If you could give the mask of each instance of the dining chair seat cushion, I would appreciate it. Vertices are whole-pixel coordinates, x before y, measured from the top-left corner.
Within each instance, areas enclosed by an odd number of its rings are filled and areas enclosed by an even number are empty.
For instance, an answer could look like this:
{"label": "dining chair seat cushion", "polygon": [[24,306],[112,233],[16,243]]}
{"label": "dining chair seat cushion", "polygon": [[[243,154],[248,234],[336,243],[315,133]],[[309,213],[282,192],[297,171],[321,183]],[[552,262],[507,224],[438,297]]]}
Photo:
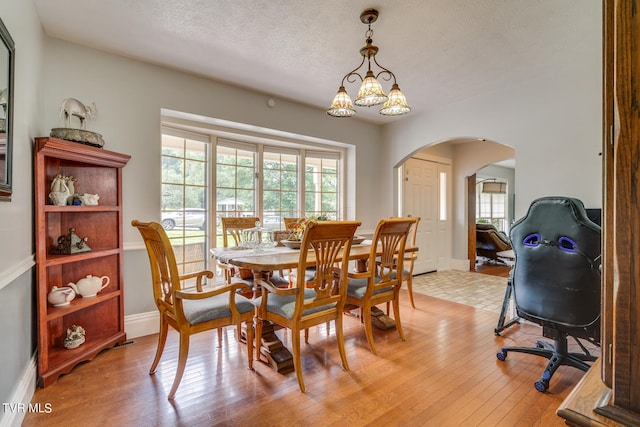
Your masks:
{"label": "dining chair seat cushion", "polygon": [[[315,268],[311,269],[312,268],[309,268],[305,270],[304,278],[305,282],[309,282],[314,280],[316,271]],[[294,270],[288,275],[294,279],[297,279],[298,275],[297,270]]]}
{"label": "dining chair seat cushion", "polygon": [[[266,308],[268,312],[280,315],[288,319],[292,319],[295,307],[295,295],[284,296],[273,294],[269,294]],[[303,312],[303,316],[329,309],[335,307],[335,303],[325,305],[306,310]],[[316,297],[316,291],[310,288],[304,288],[304,301],[311,300]],[[253,300],[253,302],[256,306],[260,306],[262,301],[262,296],[261,296]]]}
{"label": "dining chair seat cushion", "polygon": [[[367,285],[368,279],[364,278],[362,279],[349,279],[347,290],[347,295],[359,299],[363,299],[366,292]],[[374,291],[374,295],[381,293],[387,292],[393,290],[392,286],[382,288]],[[376,277],[374,280],[375,283],[379,283],[380,279]],[[393,273],[391,278],[395,278],[395,273]]]}
{"label": "dining chair seat cushion", "polygon": [[[190,325],[194,325],[212,320],[231,316],[231,312],[229,308],[229,295],[225,293],[208,298],[196,300],[191,300],[183,299],[184,314]],[[250,300],[241,295],[235,295],[235,301],[237,309],[241,313],[246,313],[254,310],[254,306]]]}
{"label": "dining chair seat cushion", "polygon": [[[271,283],[278,287],[285,287],[289,285],[289,282],[287,278],[283,277],[279,274],[273,273],[269,279]],[[247,285],[252,289],[254,284],[253,278],[249,279],[242,279],[234,275],[231,279],[231,284],[239,283],[243,283]]]}

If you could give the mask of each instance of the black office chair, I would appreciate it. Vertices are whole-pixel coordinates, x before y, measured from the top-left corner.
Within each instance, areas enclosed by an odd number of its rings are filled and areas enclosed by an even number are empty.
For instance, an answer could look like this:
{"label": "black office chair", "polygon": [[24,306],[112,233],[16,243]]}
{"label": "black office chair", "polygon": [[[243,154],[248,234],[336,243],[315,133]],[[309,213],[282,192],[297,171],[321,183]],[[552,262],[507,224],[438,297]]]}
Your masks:
{"label": "black office chair", "polygon": [[[534,348],[522,347],[504,347],[497,354],[498,360],[505,361],[508,352],[523,352],[548,358],[549,362],[541,378],[534,383],[537,390],[543,392],[548,389],[550,379],[559,366],[566,365],[586,371],[591,366],[586,362],[592,362],[596,359],[579,339],[583,339],[598,346],[600,341],[600,298],[601,284],[600,273],[601,229],[588,218],[582,202],[576,199],[561,197],[544,197],[534,201],[529,208],[527,215],[512,226],[510,236],[516,259],[511,278],[518,317],[543,326],[543,336],[554,340],[553,344],[539,340]],[[567,339],[572,336],[581,348],[582,353],[569,352]]]}

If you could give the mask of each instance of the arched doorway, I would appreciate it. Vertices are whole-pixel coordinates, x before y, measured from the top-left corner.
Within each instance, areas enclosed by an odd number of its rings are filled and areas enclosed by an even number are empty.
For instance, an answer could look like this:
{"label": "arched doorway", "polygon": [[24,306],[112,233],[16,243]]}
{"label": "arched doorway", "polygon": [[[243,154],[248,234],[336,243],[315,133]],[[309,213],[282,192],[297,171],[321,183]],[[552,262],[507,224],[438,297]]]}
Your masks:
{"label": "arched doorway", "polygon": [[[431,144],[409,155],[398,167],[399,189],[398,210],[401,215],[436,217],[436,226],[432,227],[433,232],[428,236],[429,244],[436,244],[437,270],[451,269],[468,270],[470,259],[475,263],[475,210],[471,217],[468,210],[471,206],[475,209],[475,196],[469,201],[467,191],[467,177],[486,166],[507,159],[515,158],[515,150],[509,146],[477,137],[457,137]],[[443,185],[438,178],[432,186],[437,197],[432,194],[426,198],[433,202],[422,211],[409,212],[404,208],[406,200],[410,198],[415,200],[416,195],[403,189],[406,182],[405,167],[410,158],[446,165],[450,168]],[[468,249],[473,244],[473,257],[469,258]],[[440,229],[438,221],[444,218],[444,227]],[[428,256],[426,250],[424,252],[421,245],[421,254]],[[472,241],[469,237],[472,233],[474,237]],[[419,229],[423,227],[422,220]],[[473,224],[473,230],[469,229]]]}
{"label": "arched doorway", "polygon": [[515,205],[515,159],[509,159],[483,167],[467,177],[467,201],[468,247],[469,269],[473,271],[477,270],[476,243],[476,224],[481,222],[491,224],[500,232],[509,235],[510,226],[514,219]]}

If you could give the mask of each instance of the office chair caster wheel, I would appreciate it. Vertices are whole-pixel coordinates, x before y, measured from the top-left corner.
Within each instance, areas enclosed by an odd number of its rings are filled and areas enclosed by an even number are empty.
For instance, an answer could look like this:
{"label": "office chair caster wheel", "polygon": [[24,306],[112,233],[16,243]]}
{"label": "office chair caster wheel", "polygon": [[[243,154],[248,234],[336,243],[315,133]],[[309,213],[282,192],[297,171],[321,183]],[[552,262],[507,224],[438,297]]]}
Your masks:
{"label": "office chair caster wheel", "polygon": [[547,390],[549,386],[549,382],[545,380],[541,379],[537,381],[536,381],[534,385],[537,391],[542,392],[548,391]]}
{"label": "office chair caster wheel", "polygon": [[506,359],[507,355],[507,353],[501,351],[496,354],[498,360],[503,361]]}

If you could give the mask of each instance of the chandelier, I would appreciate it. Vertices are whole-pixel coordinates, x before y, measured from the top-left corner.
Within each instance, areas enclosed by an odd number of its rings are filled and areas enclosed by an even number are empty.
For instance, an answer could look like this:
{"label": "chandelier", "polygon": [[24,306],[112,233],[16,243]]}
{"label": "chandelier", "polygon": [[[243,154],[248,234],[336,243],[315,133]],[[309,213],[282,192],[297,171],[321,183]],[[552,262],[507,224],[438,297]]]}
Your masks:
{"label": "chandelier", "polygon": [[[359,50],[363,58],[359,66],[344,76],[338,91],[332,103],[327,112],[332,117],[352,117],[356,112],[353,105],[371,107],[371,106],[383,104],[380,110],[380,114],[389,116],[400,115],[410,112],[411,110],[407,103],[406,98],[399,88],[394,73],[378,64],[376,57],[379,48],[372,44],[373,31],[370,25],[377,20],[379,13],[376,9],[365,9],[360,16],[360,21],[369,26],[365,34],[367,44]],[[358,77],[363,82],[353,103],[345,88],[345,80],[350,83],[356,82]],[[393,80],[393,84],[388,96],[386,96],[378,79],[381,75],[385,81]],[[367,70],[364,77],[357,71],[367,62]],[[372,72],[371,65],[372,61],[381,70],[376,73]]]}

